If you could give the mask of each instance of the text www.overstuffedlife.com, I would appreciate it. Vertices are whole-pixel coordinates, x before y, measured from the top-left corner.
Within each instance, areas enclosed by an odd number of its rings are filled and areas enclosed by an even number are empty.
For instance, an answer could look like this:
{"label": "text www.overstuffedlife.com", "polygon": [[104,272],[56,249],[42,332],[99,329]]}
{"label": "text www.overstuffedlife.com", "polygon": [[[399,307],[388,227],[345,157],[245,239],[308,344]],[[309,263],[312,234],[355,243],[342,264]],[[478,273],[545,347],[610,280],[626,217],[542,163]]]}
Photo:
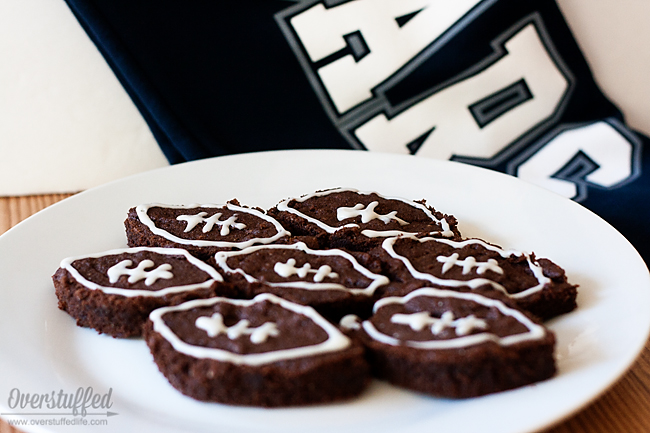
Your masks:
{"label": "text www.overstuffedlife.com", "polygon": [[79,417],[75,418],[71,418],[64,416],[59,417],[55,417],[36,419],[25,419],[5,418],[5,421],[11,426],[17,428],[35,426],[48,427],[59,426],[80,426],[84,427],[93,426],[104,426],[108,425],[108,419],[88,419]]}

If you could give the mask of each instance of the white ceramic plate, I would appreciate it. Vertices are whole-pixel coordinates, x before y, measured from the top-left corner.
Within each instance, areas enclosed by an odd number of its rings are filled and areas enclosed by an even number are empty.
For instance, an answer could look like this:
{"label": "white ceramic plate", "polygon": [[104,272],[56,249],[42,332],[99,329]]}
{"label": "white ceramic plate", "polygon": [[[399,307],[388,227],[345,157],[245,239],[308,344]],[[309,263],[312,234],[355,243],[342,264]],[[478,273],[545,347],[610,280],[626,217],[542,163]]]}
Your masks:
{"label": "white ceramic plate", "polygon": [[[282,151],[224,157],[174,166],[130,177],[71,197],[27,219],[0,238],[0,413],[7,419],[27,422],[21,429],[29,431],[68,431],[73,427],[57,425],[34,426],[38,422],[54,424],[66,410],[11,407],[10,393],[33,394],[72,393],[82,386],[102,395],[111,390],[112,416],[88,415],[81,421],[107,423],[99,429],[104,432],[177,432],[200,431],[257,432],[413,432],[425,430],[441,432],[529,432],[549,426],[577,411],[613,384],[629,367],[644,346],[650,327],[650,279],[646,266],[632,246],[607,223],[575,203],[502,174],[456,163],[404,156],[351,151]],[[375,381],[367,392],[354,401],[305,408],[275,409],[245,408],[195,402],[175,391],[157,370],[142,339],[117,340],[77,326],[71,318],[59,310],[50,277],[64,257],[126,246],[123,225],[128,208],[144,202],[182,203],[221,202],[237,197],[243,204],[270,207],[283,198],[337,186],[351,187],[414,199],[426,198],[437,209],[457,216],[463,235],[482,237],[508,248],[532,251],[565,267],[571,281],[580,285],[577,311],[549,322],[558,337],[557,355],[559,374],[550,381],[495,395],[460,401],[425,397]]]}

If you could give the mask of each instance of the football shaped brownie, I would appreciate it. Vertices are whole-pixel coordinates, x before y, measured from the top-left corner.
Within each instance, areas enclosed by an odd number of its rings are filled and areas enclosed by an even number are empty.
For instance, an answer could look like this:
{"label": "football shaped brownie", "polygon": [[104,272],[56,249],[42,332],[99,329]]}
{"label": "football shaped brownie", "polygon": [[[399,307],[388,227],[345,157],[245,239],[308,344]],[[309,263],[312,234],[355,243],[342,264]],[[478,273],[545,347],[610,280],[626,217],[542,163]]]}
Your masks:
{"label": "football shaped brownie", "polygon": [[[408,282],[412,277],[420,281],[419,285],[432,285],[463,290],[475,290],[488,295],[490,291],[503,294],[515,301],[519,307],[543,319],[547,319],[573,310],[576,306],[577,287],[569,283],[563,269],[546,258],[537,259],[534,255],[512,250],[505,250],[497,246],[478,239],[468,239],[460,241],[430,237],[418,238],[411,236],[384,239],[382,246],[385,261],[392,262],[387,266],[391,279]],[[418,284],[403,284],[404,290],[384,293],[402,295],[411,290]]]}
{"label": "football shaped brownie", "polygon": [[414,234],[452,238],[460,236],[454,216],[445,215],[422,203],[394,197],[386,197],[374,192],[361,192],[354,189],[337,188],[313,193],[301,197],[284,200],[267,212],[274,217],[295,236],[315,237],[322,248],[346,248],[363,251],[378,243],[381,238],[406,234]]}
{"label": "football shaped brownie", "polygon": [[269,292],[303,305],[310,305],[329,319],[337,320],[347,313],[366,315],[370,311],[377,289],[389,282],[388,277],[372,273],[358,263],[350,254],[338,249],[318,250],[311,250],[303,243],[284,245],[253,246],[240,251],[219,252],[214,256],[217,266],[228,281],[241,290],[242,297],[250,298],[260,293]]}
{"label": "football shaped brownie", "polygon": [[251,300],[236,300],[218,297],[210,299],[192,301],[173,307],[165,307],[152,312],[145,328],[145,339],[160,370],[173,386],[184,394],[198,400],[237,405],[249,405],[271,407],[304,405],[346,399],[360,394],[369,382],[369,369],[362,346],[347,337],[310,307],[299,305],[270,294],[261,294]]}
{"label": "football shaped brownie", "polygon": [[289,236],[288,232],[275,220],[259,210],[242,206],[234,200],[224,205],[209,204],[199,205],[181,205],[143,204],[129,210],[125,225],[129,246],[177,247],[185,249],[194,255],[204,260],[211,258],[216,252],[222,250],[241,249],[251,245],[273,243]]}
{"label": "football shaped brownie", "polygon": [[67,258],[62,261],[60,267],[52,277],[58,301],[59,308],[75,318],[79,326],[92,328],[115,337],[129,337],[141,335],[142,326],[151,311],[162,306],[173,305],[192,299],[210,297],[218,295],[230,296],[234,293],[215,269],[192,256],[183,249],[139,247],[135,248],[112,250],[103,253]]}
{"label": "football shaped brownie", "polygon": [[374,307],[374,313],[368,320],[361,322],[350,316],[344,317],[340,324],[360,339],[368,350],[368,356],[375,375],[398,386],[437,396],[453,398],[473,397],[515,388],[550,378],[557,372],[553,354],[555,342],[554,334],[519,310],[509,307],[503,302],[476,294],[431,288],[421,288],[403,297],[389,297],[379,300]]}

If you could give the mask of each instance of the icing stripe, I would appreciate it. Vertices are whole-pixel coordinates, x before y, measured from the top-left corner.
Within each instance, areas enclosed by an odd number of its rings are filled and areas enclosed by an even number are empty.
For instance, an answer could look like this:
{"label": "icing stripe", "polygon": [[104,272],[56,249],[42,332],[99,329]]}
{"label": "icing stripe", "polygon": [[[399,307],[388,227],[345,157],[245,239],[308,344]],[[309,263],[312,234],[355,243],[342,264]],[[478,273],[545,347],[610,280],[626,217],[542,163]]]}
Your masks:
{"label": "icing stripe", "polygon": [[[171,293],[176,293],[190,291],[205,288],[209,288],[215,281],[222,282],[223,280],[222,276],[212,267],[190,255],[187,251],[182,249],[168,248],[134,247],[136,248],[116,249],[94,254],[82,256],[69,257],[61,261],[60,267],[68,271],[76,281],[91,290],[99,290],[108,294],[119,295],[127,297],[145,296],[154,297],[161,297]],[[126,253],[131,254],[143,251],[148,251],[164,255],[182,256],[195,266],[208,274],[210,278],[204,282],[189,285],[168,287],[157,291],[143,290],[136,290],[103,286],[88,280],[79,273],[72,265],[74,261],[83,259],[96,258]]]}
{"label": "icing stripe", "polygon": [[[313,193],[297,198],[292,198],[284,200],[277,205],[278,211],[285,211],[301,217],[314,224],[331,234],[344,228],[355,227],[359,227],[358,224],[351,223],[338,227],[332,227],[314,218],[304,214],[287,205],[292,200],[299,202],[303,202],[312,197],[320,197],[334,193],[343,192],[352,192],[363,195],[377,194],[380,197],[387,200],[395,200],[400,201],[421,210],[433,221],[441,225],[442,230],[439,232],[431,232],[428,234],[440,234],[447,237],[455,236],[446,219],[438,220],[426,206],[400,197],[386,197],[374,192],[364,192],[349,188],[337,188]],[[394,236],[412,233],[396,230],[384,231],[362,230],[362,234],[368,237],[381,237]]]}
{"label": "icing stripe", "polygon": [[477,278],[465,281],[439,278],[431,274],[418,271],[408,259],[396,253],[393,248],[394,243],[400,238],[398,237],[388,238],[383,241],[382,246],[388,253],[392,257],[401,260],[412,275],[416,278],[426,280],[437,285],[449,287],[467,287],[474,289],[487,284],[507,295],[509,297],[515,299],[520,299],[531,295],[543,289],[551,280],[543,275],[543,269],[537,264],[533,263],[530,255],[525,253],[512,250],[504,250],[477,239],[471,239],[463,241],[454,241],[446,239],[434,238],[429,237],[425,238],[418,238],[414,236],[402,236],[405,238],[413,239],[422,242],[426,242],[431,241],[444,243],[456,248],[460,248],[470,244],[479,244],[492,251],[499,253],[502,257],[506,258],[511,255],[521,256],[525,256],[530,269],[537,280],[538,284],[523,291],[513,294],[508,293],[504,286],[491,280],[484,278]]}
{"label": "icing stripe", "polygon": [[528,332],[501,337],[487,332],[459,337],[445,340],[419,341],[401,340],[382,333],[368,320],[362,322],[362,327],[370,337],[381,343],[396,346],[404,345],[419,349],[450,349],[466,347],[492,341],[502,346],[509,346],[527,341],[538,340],[546,335],[545,328],[535,323],[520,311],[508,307],[500,301],[482,296],[474,293],[457,292],[433,288],[420,288],[403,297],[391,297],[383,298],[376,302],[372,311],[376,312],[380,308],[389,304],[405,304],[415,297],[422,296],[445,298],[449,297],[471,301],[489,307],[497,308],[503,314],[514,318],[528,329]]}
{"label": "icing stripe", "polygon": [[[268,244],[276,241],[284,236],[288,236],[291,234],[279,224],[280,223],[271,217],[257,210],[234,205],[229,203],[225,205],[211,204],[170,205],[155,203],[136,205],[136,213],[140,221],[150,229],[152,233],[179,244],[201,247],[231,247],[240,249],[257,244]],[[223,208],[224,206],[231,211],[246,213],[256,216],[274,225],[277,234],[268,238],[255,238],[245,241],[240,242],[222,241],[196,240],[180,238],[162,229],[157,227],[148,215],[148,210],[153,207],[176,209],[217,208]]]}
{"label": "icing stripe", "polygon": [[261,249],[275,249],[298,250],[309,254],[323,256],[337,256],[342,257],[351,262],[355,270],[359,272],[366,277],[372,280],[371,284],[365,288],[349,288],[339,283],[323,282],[296,281],[292,282],[270,282],[264,281],[264,284],[274,287],[278,287],[295,288],[309,290],[337,290],[346,291],[351,293],[370,296],[374,294],[375,290],[379,287],[389,283],[389,279],[387,277],[373,273],[358,263],[354,257],[348,253],[344,251],[336,249],[322,250],[313,250],[309,248],[302,241],[294,244],[282,245],[253,246],[240,251],[229,251],[217,252],[215,255],[215,262],[226,272],[242,274],[248,282],[260,282],[258,279],[246,273],[241,269],[231,269],[227,264],[228,258],[233,256],[249,254]]}
{"label": "icing stripe", "polygon": [[[153,322],[154,330],[169,342],[175,350],[195,358],[209,359],[241,365],[249,365],[254,366],[273,363],[279,361],[312,356],[342,350],[351,345],[350,340],[333,325],[317,313],[313,308],[296,304],[283,299],[271,294],[265,293],[257,296],[251,300],[239,300],[219,297],[190,301],[176,306],[159,308],[153,311],[149,318]],[[164,322],[162,316],[168,312],[185,311],[195,308],[210,306],[220,302],[246,307],[263,301],[269,301],[295,313],[306,316],[327,333],[329,337],[324,342],[313,345],[262,353],[240,354],[221,349],[202,347],[189,344],[179,338]]]}

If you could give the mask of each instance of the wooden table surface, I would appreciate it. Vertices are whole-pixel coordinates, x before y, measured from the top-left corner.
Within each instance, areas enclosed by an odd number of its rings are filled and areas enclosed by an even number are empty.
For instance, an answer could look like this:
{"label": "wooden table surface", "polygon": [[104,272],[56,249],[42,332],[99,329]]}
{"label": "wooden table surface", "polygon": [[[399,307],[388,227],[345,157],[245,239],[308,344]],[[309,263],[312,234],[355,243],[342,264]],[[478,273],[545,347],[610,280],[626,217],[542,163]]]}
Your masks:
{"label": "wooden table surface", "polygon": [[[646,343],[644,350],[632,367],[617,384],[581,411],[548,431],[547,433],[644,433],[650,432],[650,344]],[[4,232],[27,217],[52,204],[69,196],[64,194],[17,197],[0,197],[0,234]],[[19,432],[0,419],[0,433],[19,433]],[[11,372],[0,372],[0,374],[11,374]]]}

